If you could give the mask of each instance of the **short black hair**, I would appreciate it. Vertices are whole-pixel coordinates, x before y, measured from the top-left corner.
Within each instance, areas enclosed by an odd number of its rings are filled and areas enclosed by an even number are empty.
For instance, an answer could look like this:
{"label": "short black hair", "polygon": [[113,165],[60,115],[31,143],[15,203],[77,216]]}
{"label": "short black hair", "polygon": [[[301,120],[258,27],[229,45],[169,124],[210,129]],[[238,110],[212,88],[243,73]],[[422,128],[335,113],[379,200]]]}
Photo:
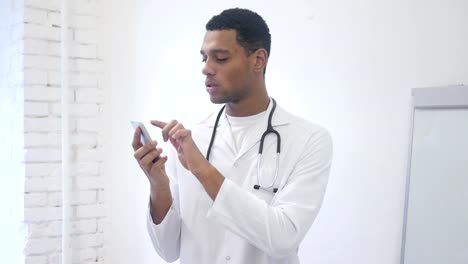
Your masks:
{"label": "short black hair", "polygon": [[267,52],[267,56],[270,56],[271,37],[268,26],[263,18],[259,15],[251,10],[238,8],[226,9],[221,13],[212,17],[206,25],[206,30],[210,31],[217,30],[236,30],[236,40],[246,51],[248,55],[260,48],[264,48]]}

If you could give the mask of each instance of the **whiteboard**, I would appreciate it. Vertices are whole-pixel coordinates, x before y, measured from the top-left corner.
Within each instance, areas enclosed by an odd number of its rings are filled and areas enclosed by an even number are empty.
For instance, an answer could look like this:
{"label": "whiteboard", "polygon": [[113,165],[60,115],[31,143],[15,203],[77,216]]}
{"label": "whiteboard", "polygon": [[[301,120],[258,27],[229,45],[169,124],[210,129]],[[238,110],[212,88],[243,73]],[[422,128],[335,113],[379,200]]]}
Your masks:
{"label": "whiteboard", "polygon": [[413,89],[413,100],[414,98],[412,139],[408,172],[401,260],[401,264],[468,264],[468,86],[451,86],[420,89]]}

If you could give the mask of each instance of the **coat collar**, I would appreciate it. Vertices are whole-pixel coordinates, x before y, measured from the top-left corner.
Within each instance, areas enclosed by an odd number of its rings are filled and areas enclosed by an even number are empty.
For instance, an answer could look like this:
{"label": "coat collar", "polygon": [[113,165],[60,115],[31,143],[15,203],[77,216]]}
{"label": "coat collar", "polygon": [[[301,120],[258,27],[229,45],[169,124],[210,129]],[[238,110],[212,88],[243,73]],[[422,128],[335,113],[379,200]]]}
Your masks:
{"label": "coat collar", "polygon": [[[267,128],[268,122],[268,118],[272,108],[273,104],[272,100],[270,100],[270,103],[267,109],[267,111],[261,122],[261,125],[255,126],[255,129],[252,130],[240,149],[237,153],[235,161],[240,158],[254,146],[259,142],[263,134]],[[216,134],[219,135],[215,140],[220,139],[224,140],[228,147],[235,153],[235,145],[225,114],[223,113],[220,118]],[[272,118],[272,125],[274,129],[279,126],[288,125],[292,116],[277,104],[275,111]],[[218,112],[212,114],[207,118],[201,122],[201,125],[213,129]]]}
{"label": "coat collar", "polygon": [[[274,114],[273,112],[272,123],[273,127],[278,126],[285,125],[289,123],[290,122],[291,114],[290,114],[283,109],[278,103],[276,107]],[[216,118],[219,112],[213,112],[206,118],[201,122],[199,124],[205,127],[213,128],[216,120]],[[272,108],[273,103],[271,99],[270,100],[270,104],[268,105],[267,112],[265,116],[265,130],[266,128],[267,123],[268,119],[268,116]],[[223,113],[220,119],[218,126],[219,128],[222,124],[226,125],[224,113]]]}

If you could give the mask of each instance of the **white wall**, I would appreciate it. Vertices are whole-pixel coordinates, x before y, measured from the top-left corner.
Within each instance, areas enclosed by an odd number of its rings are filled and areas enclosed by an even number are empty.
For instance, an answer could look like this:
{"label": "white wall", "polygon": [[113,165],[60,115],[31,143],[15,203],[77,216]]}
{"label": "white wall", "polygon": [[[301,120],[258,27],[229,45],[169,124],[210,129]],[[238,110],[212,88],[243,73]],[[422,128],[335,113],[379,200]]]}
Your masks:
{"label": "white wall", "polygon": [[[127,122],[131,119],[147,120],[154,118],[187,120],[192,121],[219,106],[211,106],[204,89],[199,51],[204,33],[204,25],[211,17],[226,8],[238,6],[250,8],[261,14],[270,26],[272,37],[272,51],[267,72],[267,85],[271,95],[290,111],[327,127],[332,132],[335,153],[331,178],[322,211],[302,245],[300,253],[303,263],[333,263],[392,264],[399,263],[401,232],[410,120],[411,88],[462,83],[468,83],[468,2],[461,0],[438,0],[420,1],[414,0],[376,1],[370,0],[350,1],[342,0],[320,1],[290,0],[286,6],[283,1],[209,1],[199,2],[171,1],[135,1],[121,0],[112,4],[112,68],[111,77],[112,87],[110,124],[112,129],[110,140],[112,146],[108,161],[112,161],[110,176],[111,225],[107,259],[113,264],[128,263],[162,263],[152,250],[144,225],[148,191],[147,181],[134,162],[130,145],[132,130]],[[155,128],[151,133],[158,139],[160,134]]]}
{"label": "white wall", "polygon": [[21,1],[10,1],[0,0],[0,169],[0,234],[0,263],[20,263],[24,260],[22,252],[26,230],[22,224],[23,212],[24,168],[22,164],[23,156],[22,148],[23,144],[22,134],[23,126],[23,92],[21,88],[22,70],[22,61],[21,46],[17,45],[20,41],[22,29],[21,22],[23,10]]}

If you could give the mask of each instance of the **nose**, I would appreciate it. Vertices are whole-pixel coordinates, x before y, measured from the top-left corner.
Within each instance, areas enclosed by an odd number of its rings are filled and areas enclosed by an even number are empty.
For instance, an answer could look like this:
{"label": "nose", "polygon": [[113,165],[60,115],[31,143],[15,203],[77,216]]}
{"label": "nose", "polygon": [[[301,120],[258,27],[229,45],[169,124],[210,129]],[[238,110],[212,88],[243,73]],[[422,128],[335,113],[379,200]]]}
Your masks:
{"label": "nose", "polygon": [[202,74],[206,76],[210,76],[214,75],[214,70],[212,66],[209,64],[211,64],[208,59],[204,64],[202,68]]}

